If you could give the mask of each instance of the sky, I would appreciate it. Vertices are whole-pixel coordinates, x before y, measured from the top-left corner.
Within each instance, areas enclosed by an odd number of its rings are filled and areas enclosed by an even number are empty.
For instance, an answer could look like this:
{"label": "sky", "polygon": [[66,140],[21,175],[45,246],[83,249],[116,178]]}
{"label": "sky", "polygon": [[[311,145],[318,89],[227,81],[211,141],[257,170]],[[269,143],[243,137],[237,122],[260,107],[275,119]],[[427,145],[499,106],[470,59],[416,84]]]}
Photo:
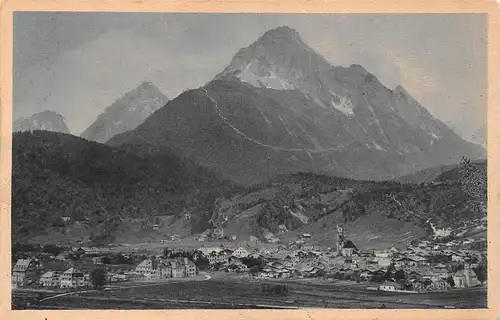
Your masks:
{"label": "sky", "polygon": [[283,25],[296,29],[306,43],[334,65],[345,66],[358,63],[375,75],[390,89],[401,85],[432,113],[466,139],[479,143],[485,143],[487,68],[486,16],[482,14],[252,14],[165,13],[89,13],[15,12],[14,17],[13,119],[51,109],[63,115],[72,133],[78,135],[90,125],[104,109],[124,94],[144,81],[151,81],[171,99],[188,89],[201,87],[225,68],[239,49],[248,46],[267,30]]}

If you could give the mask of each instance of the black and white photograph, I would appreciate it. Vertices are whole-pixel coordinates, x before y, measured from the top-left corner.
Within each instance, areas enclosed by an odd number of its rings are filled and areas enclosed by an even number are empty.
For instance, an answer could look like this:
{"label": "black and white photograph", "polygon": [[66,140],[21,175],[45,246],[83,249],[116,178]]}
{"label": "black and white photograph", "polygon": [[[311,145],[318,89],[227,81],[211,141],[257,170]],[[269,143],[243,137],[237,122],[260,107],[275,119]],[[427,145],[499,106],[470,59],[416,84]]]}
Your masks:
{"label": "black and white photograph", "polygon": [[11,240],[11,306],[13,310],[152,309],[488,309],[487,196],[488,15],[480,13],[399,14],[381,13],[279,13],[89,12],[21,11],[13,12]]}

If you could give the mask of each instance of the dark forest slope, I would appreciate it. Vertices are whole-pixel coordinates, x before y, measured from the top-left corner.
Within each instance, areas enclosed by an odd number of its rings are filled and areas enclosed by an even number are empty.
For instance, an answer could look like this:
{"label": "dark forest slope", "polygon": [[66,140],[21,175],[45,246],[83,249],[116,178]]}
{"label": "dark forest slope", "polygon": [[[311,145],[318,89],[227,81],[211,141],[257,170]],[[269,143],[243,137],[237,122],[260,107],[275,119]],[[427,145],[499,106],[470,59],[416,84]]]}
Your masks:
{"label": "dark forest slope", "polygon": [[[79,229],[78,238],[109,239],[126,217],[137,218],[153,221],[153,217],[179,214],[186,209],[197,213],[189,224],[193,232],[205,227],[203,215],[209,213],[216,197],[224,196],[232,186],[217,179],[213,174],[190,162],[165,152],[155,156],[142,156],[65,134],[42,131],[14,133],[13,140],[13,160],[12,221],[14,237],[34,236],[50,231],[70,236],[74,229]],[[64,215],[72,218],[69,227],[60,220]]]}

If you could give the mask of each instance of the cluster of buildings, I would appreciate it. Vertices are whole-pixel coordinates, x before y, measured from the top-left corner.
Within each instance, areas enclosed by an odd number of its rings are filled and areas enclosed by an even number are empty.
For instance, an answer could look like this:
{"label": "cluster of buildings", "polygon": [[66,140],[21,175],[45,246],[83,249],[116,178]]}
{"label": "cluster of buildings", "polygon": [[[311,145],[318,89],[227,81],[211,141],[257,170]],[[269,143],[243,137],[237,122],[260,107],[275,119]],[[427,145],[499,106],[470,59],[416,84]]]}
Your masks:
{"label": "cluster of buildings", "polygon": [[[478,251],[457,249],[451,249],[447,243],[439,244],[424,241],[404,249],[391,248],[386,250],[359,250],[354,243],[346,238],[342,227],[337,227],[337,242],[335,248],[329,248],[308,246],[307,242],[313,237],[309,234],[303,234],[296,240],[287,245],[282,245],[272,248],[258,248],[249,244],[245,247],[239,247],[231,249],[225,247],[199,248],[196,252],[208,259],[211,266],[230,272],[250,272],[259,278],[267,279],[274,278],[300,278],[325,277],[371,283],[383,283],[377,289],[388,291],[402,290],[427,291],[447,290],[452,287],[459,288],[475,286],[481,284],[474,270],[478,267],[484,257],[482,253]],[[263,263],[256,275],[242,258],[257,259]]]}
{"label": "cluster of buildings", "polygon": [[43,273],[43,266],[38,259],[19,259],[14,266],[12,274],[12,283],[13,287],[22,287],[37,282],[44,287],[71,288],[91,287],[90,275],[72,267],[62,272],[58,271],[47,271]]}
{"label": "cluster of buildings", "polygon": [[[72,248],[58,255],[43,255],[36,258],[18,259],[12,267],[12,284],[14,288],[33,285],[53,288],[72,289],[92,286],[91,271],[97,269],[103,269],[105,283],[154,280],[165,278],[191,277],[197,274],[196,265],[188,258],[181,258],[165,259],[158,257],[147,258],[139,263],[110,265],[103,265],[102,258],[107,256],[108,250],[89,247]],[[122,254],[123,258],[135,260],[134,254]],[[76,261],[69,258],[74,255],[81,256]]]}
{"label": "cluster of buildings", "polygon": [[156,280],[166,278],[175,278],[196,276],[197,272],[197,267],[191,260],[185,257],[172,259],[168,259],[152,257],[147,259],[146,259],[139,263],[135,269],[136,273],[142,276],[147,280]]}
{"label": "cluster of buildings", "polygon": [[[262,246],[257,241],[231,248],[223,246],[217,247],[201,247],[188,255],[192,258],[186,258],[184,252],[175,253],[179,258],[165,258],[159,255],[143,259],[140,263],[134,262],[138,255],[122,255],[131,262],[114,271],[106,264],[106,282],[154,280],[169,278],[194,277],[198,272],[196,264],[200,258],[208,259],[209,269],[248,274],[262,279],[299,278],[330,278],[371,283],[377,283],[377,289],[386,291],[409,290],[419,291],[442,290],[475,286],[481,283],[475,271],[486,256],[486,252],[460,249],[464,246],[449,245],[456,242],[439,243],[426,241],[400,249],[393,247],[386,250],[359,250],[353,242],[347,239],[341,226],[337,226],[337,239],[335,247],[329,248],[307,245],[314,236],[306,233],[298,235],[298,239],[286,245]],[[88,271],[82,266],[75,268],[72,262],[57,271],[44,269],[42,263],[36,259],[19,259],[13,267],[12,282],[14,287],[38,283],[44,287],[65,288],[77,288],[91,286],[91,279]],[[72,248],[70,251],[52,258],[56,261],[60,256],[75,255],[81,256],[90,261],[90,268],[96,268],[95,264],[102,264],[102,259],[107,250],[92,247]],[[216,237],[223,236],[222,232],[216,232]]]}
{"label": "cluster of buildings", "polygon": [[24,286],[33,282],[37,277],[40,271],[43,267],[38,259],[19,259],[16,263],[13,268],[11,278],[13,288],[14,287]]}
{"label": "cluster of buildings", "polygon": [[44,287],[76,288],[88,287],[92,286],[90,275],[79,270],[73,267],[72,267],[67,270],[63,272],[54,271],[50,271],[46,272],[41,276],[40,280],[40,284]]}

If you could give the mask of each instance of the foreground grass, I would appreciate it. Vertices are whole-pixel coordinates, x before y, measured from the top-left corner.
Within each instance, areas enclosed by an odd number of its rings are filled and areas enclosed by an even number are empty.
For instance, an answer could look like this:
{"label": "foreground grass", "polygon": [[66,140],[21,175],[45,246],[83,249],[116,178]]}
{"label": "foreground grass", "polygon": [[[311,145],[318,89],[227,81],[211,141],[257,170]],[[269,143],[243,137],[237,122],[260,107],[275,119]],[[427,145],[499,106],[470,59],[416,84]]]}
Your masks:
{"label": "foreground grass", "polygon": [[487,308],[486,300],[487,292],[486,288],[476,288],[460,289],[443,292],[408,294],[376,292],[367,291],[360,287],[326,283],[321,285],[307,283],[281,282],[289,287],[290,295],[283,297],[265,294],[261,291],[261,287],[264,282],[252,282],[245,280],[231,280],[212,279],[207,281],[193,282],[174,282],[145,287],[129,288],[122,288],[116,291],[105,291],[82,293],[75,296],[68,296],[55,299],[43,303],[38,307],[49,308],[58,308],[65,307],[69,309],[76,308],[115,309],[144,309],[155,308],[172,309],[195,308],[254,308],[260,305],[332,308],[442,308],[446,307],[463,308]]}

